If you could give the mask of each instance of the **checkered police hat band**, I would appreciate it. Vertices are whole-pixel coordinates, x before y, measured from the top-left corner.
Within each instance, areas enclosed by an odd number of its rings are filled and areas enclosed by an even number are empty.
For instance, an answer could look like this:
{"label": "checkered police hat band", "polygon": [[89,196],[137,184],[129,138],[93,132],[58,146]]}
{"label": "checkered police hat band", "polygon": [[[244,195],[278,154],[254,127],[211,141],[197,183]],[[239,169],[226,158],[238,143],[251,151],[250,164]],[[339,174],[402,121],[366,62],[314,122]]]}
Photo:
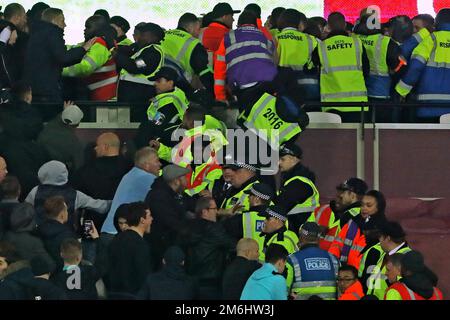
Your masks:
{"label": "checkered police hat band", "polygon": [[262,194],[264,193],[259,192],[252,187],[250,190],[251,193],[256,196],[262,199],[267,201],[270,200],[270,196],[268,195]]}
{"label": "checkered police hat band", "polygon": [[287,219],[288,218],[284,216],[279,214],[276,212],[270,209],[268,209],[267,208],[266,213],[273,217],[278,219],[282,221],[286,221]]}

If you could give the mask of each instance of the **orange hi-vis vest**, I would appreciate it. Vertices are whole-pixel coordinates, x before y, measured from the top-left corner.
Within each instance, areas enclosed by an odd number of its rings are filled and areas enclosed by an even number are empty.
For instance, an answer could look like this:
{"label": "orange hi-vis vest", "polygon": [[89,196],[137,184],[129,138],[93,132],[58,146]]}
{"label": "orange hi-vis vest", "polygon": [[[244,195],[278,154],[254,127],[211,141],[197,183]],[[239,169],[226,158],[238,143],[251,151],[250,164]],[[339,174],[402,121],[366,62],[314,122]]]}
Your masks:
{"label": "orange hi-vis vest", "polygon": [[[399,292],[402,298],[402,300],[427,300],[421,296],[414,292],[403,283],[399,281],[395,283],[387,290],[392,289],[394,289]],[[434,287],[434,289],[433,296],[429,299],[428,300],[443,300],[443,295],[441,291],[438,288]],[[385,298],[386,300],[386,296],[385,294]]]}
{"label": "orange hi-vis vest", "polygon": [[[106,101],[112,99],[116,97],[117,89],[118,76],[115,59],[111,58],[102,66],[97,69],[90,75],[84,79],[90,92],[90,96],[91,100],[98,101]],[[107,47],[106,42],[101,38],[97,38],[96,42],[106,47]]]}
{"label": "orange hi-vis vest", "polygon": [[319,247],[324,250],[328,251],[331,245],[334,240],[339,229],[339,219],[336,223],[334,213],[331,208],[329,204],[327,204],[319,207],[314,210],[314,218],[316,223],[321,226],[328,228],[328,231],[326,235],[321,235],[319,242]]}
{"label": "orange hi-vis vest", "polygon": [[351,219],[342,229],[336,237],[330,247],[328,251],[334,255],[343,263],[353,266],[358,270],[362,256],[361,252],[365,248],[366,244],[366,240],[364,235],[361,231],[357,224]]}

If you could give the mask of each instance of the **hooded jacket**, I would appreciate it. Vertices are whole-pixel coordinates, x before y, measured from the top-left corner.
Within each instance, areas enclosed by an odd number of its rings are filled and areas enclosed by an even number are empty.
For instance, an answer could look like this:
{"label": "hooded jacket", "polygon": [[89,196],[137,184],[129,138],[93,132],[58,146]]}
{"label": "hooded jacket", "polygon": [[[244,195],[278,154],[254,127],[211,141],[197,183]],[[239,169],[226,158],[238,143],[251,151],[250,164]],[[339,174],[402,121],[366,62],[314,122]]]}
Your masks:
{"label": "hooded jacket", "polygon": [[266,262],[264,265],[253,273],[245,285],[241,296],[241,300],[287,300],[287,288],[285,278],[279,274],[274,265]]}
{"label": "hooded jacket", "polygon": [[[66,187],[73,189],[68,186],[68,172],[66,166],[61,162],[53,160],[42,165],[38,172],[38,176],[40,183],[40,185],[33,188],[26,198],[25,201],[35,206],[36,195],[39,189],[47,186]],[[74,208],[76,210],[83,208],[90,209],[100,213],[107,213],[112,202],[108,200],[100,200],[94,199],[79,191],[75,191],[76,193]],[[59,193],[55,193],[54,195],[59,195]]]}

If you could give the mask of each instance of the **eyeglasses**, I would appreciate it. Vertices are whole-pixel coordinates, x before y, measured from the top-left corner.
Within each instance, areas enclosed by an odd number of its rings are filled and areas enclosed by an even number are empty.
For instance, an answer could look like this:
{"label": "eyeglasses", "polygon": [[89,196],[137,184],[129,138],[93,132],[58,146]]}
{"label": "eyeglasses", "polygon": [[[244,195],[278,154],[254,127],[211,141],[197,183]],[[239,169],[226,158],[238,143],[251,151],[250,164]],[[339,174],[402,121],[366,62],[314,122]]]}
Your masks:
{"label": "eyeglasses", "polygon": [[355,280],[355,278],[337,278],[337,281],[340,282],[347,282]]}

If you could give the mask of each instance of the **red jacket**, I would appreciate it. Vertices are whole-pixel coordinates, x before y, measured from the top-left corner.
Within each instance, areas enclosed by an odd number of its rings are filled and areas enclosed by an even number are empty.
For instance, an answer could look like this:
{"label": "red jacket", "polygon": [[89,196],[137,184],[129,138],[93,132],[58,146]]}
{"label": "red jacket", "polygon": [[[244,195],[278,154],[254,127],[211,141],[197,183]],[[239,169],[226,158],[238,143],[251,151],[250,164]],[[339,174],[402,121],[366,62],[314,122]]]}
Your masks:
{"label": "red jacket", "polygon": [[[398,281],[386,290],[386,292],[391,289],[394,289],[399,292],[402,298],[402,300],[426,300],[426,299],[411,290],[403,283],[399,281]],[[441,291],[438,288],[434,287],[434,291],[433,296],[429,299],[428,300],[443,300],[443,295]],[[386,293],[385,295],[385,300],[386,298]]]}
{"label": "red jacket", "polygon": [[[342,229],[336,237],[330,247],[328,251],[337,257],[343,263],[353,266],[358,270],[362,256],[361,253],[366,245],[366,240],[364,235],[354,221],[350,220]],[[356,227],[357,227],[356,234],[352,237],[350,234],[350,229]],[[345,252],[349,247],[348,255],[345,254]]]}
{"label": "red jacket", "polygon": [[261,19],[258,18],[257,21],[257,26],[260,31],[262,31],[264,35],[268,40],[273,41],[273,37],[272,35],[263,24]]}

